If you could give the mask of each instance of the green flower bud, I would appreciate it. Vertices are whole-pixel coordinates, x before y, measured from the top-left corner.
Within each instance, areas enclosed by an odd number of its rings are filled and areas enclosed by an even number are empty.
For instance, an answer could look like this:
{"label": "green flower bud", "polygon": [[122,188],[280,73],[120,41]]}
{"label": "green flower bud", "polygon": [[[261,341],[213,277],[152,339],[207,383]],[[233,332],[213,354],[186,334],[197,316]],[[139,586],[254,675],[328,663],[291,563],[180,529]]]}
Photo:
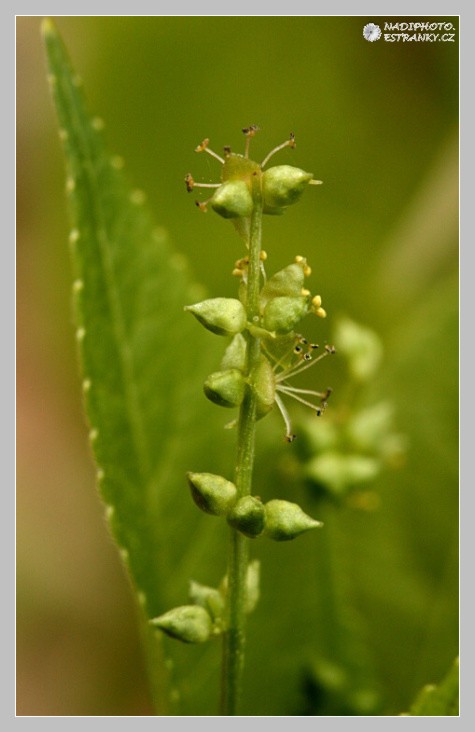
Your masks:
{"label": "green flower bud", "polygon": [[223,595],[218,589],[206,586],[192,580],[190,583],[190,588],[189,593],[190,599],[193,603],[206,609],[215,623],[223,618],[225,604]]}
{"label": "green flower bud", "polygon": [[269,361],[263,357],[257,366],[252,372],[250,382],[257,398],[257,407],[256,418],[259,419],[265,416],[272,408],[275,401],[275,374]]}
{"label": "green flower bud", "polygon": [[276,297],[269,300],[264,310],[263,324],[266,329],[280,335],[290,333],[300,321],[308,312],[308,298],[304,296],[296,297]]}
{"label": "green flower bud", "polygon": [[[245,612],[250,613],[255,609],[260,595],[260,564],[259,560],[254,560],[249,562],[246,573],[245,586],[246,593],[245,600]],[[220,592],[224,598],[229,594],[229,586],[228,577],[226,574],[220,584]]]}
{"label": "green flower bud", "polygon": [[245,218],[251,215],[253,207],[253,200],[248,186],[243,180],[227,180],[217,189],[210,202],[210,204],[214,211],[225,218]]}
{"label": "green flower bud", "polygon": [[220,365],[221,370],[236,369],[244,371],[246,364],[246,354],[247,348],[246,341],[242,334],[238,333],[234,337],[226,349]]}
{"label": "green flower bud", "polygon": [[264,203],[269,209],[285,207],[297,202],[303,192],[313,177],[313,174],[292,166],[285,165],[281,165],[270,168],[263,173],[263,191]]}
{"label": "green flower bud", "polygon": [[221,476],[207,473],[198,473],[188,472],[187,477],[193,498],[198,507],[205,512],[209,514],[218,516],[228,514],[236,501],[237,493],[235,485]]}
{"label": "green flower bud", "polygon": [[274,274],[266,283],[262,288],[260,294],[261,305],[264,306],[268,300],[275,297],[286,296],[297,297],[301,295],[305,280],[304,269],[306,265],[306,261],[303,257],[299,262],[295,262]]}
{"label": "green flower bud", "polygon": [[251,538],[257,537],[264,530],[265,522],[265,509],[263,504],[258,498],[251,496],[246,496],[238,500],[227,516],[227,520],[229,524],[242,533]]}
{"label": "green flower bud", "polygon": [[382,360],[383,348],[381,340],[377,334],[371,329],[344,317],[338,324],[335,334],[339,350],[346,356],[351,376],[362,383],[372,378],[379,368]]}
{"label": "green flower bud", "polygon": [[258,560],[254,560],[248,563],[246,578],[246,593],[245,612],[250,613],[254,610],[258,602],[260,594],[260,563]]}
{"label": "green flower bud", "polygon": [[274,540],[279,541],[284,541],[293,539],[302,533],[314,528],[324,526],[321,522],[315,520],[303,512],[303,510],[297,504],[282,500],[274,499],[265,504],[266,523],[265,530],[265,535]]}
{"label": "green flower bud", "polygon": [[311,459],[306,465],[305,474],[309,479],[325,486],[329,492],[336,496],[344,495],[352,486],[372,481],[378,476],[382,467],[381,460],[376,457],[356,454],[345,454],[335,451],[328,451]]}
{"label": "green flower bud", "polygon": [[211,635],[212,627],[212,621],[210,615],[203,607],[194,605],[188,605],[175,608],[156,618],[149,620],[150,624],[164,632],[171,637],[186,643],[201,643],[207,641]]}
{"label": "green flower bud", "polygon": [[204,392],[208,399],[218,405],[223,407],[230,408],[239,406],[243,402],[245,387],[246,383],[242,372],[237,369],[229,369],[224,371],[215,372],[208,376],[204,384]]}
{"label": "green flower bud", "polygon": [[185,311],[191,312],[205,328],[218,335],[231,336],[240,332],[245,328],[247,321],[246,311],[242,303],[238,299],[218,297],[210,299],[185,307]]}

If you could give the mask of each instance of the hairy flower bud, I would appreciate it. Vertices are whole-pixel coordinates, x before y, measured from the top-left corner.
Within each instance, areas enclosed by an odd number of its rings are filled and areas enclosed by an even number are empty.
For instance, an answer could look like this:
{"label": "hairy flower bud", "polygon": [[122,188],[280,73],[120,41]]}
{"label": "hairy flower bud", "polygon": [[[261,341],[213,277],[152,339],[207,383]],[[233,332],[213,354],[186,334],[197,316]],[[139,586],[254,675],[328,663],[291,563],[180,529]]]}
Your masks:
{"label": "hairy flower bud", "polygon": [[260,500],[253,496],[246,496],[238,500],[227,516],[227,520],[229,524],[242,533],[251,538],[257,537],[264,530],[265,522],[265,510],[264,506]]}
{"label": "hairy flower bud", "polygon": [[200,509],[209,514],[218,516],[228,514],[236,501],[237,493],[235,485],[221,476],[208,473],[198,473],[188,472],[187,477],[192,496],[195,502]]}
{"label": "hairy flower bud", "polygon": [[290,333],[300,321],[308,312],[308,297],[304,296],[296,297],[290,297],[284,296],[270,299],[264,309],[263,324],[266,329],[279,335]]}
{"label": "hairy flower bud", "polygon": [[313,174],[307,172],[301,169],[287,165],[281,165],[270,168],[263,173],[263,195],[265,205],[270,209],[281,209],[297,202],[303,192],[313,177]]}
{"label": "hairy flower bud", "polygon": [[253,200],[248,186],[243,180],[227,180],[217,189],[210,202],[210,204],[214,211],[225,218],[245,218],[251,215],[253,207]]}
{"label": "hairy flower bud", "polygon": [[149,620],[150,624],[166,633],[169,636],[186,643],[201,643],[207,641],[211,635],[212,627],[212,621],[210,615],[203,607],[195,605],[187,605],[175,608],[156,618]]}
{"label": "hairy flower bud", "polygon": [[203,386],[205,394],[210,401],[222,407],[231,408],[239,406],[243,402],[246,381],[241,371],[237,369],[227,369],[227,370],[215,372],[208,376]]}
{"label": "hairy flower bud", "polygon": [[218,297],[210,299],[185,307],[185,311],[191,312],[204,327],[216,334],[226,336],[231,336],[242,331],[245,328],[247,320],[246,311],[242,303],[238,299]]}
{"label": "hairy flower bud", "polygon": [[284,541],[293,539],[302,533],[314,528],[324,526],[321,522],[314,520],[303,511],[298,504],[292,503],[284,500],[274,499],[265,504],[265,512],[266,518],[265,535],[274,540],[279,541]]}

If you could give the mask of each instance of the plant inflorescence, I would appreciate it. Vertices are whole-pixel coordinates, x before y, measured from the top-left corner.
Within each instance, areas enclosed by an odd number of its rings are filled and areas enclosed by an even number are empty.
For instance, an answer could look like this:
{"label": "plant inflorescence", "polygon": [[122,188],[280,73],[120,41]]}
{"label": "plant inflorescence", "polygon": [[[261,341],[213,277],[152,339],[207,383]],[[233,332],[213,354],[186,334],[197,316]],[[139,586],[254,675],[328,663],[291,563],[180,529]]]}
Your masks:
{"label": "plant inflorescence", "polygon": [[246,253],[234,263],[233,275],[239,279],[238,298],[215,297],[185,307],[210,332],[229,339],[219,369],[208,376],[203,386],[207,398],[223,408],[239,408],[239,417],[226,426],[237,428],[237,457],[233,482],[219,474],[188,472],[187,478],[193,499],[199,508],[209,514],[224,517],[230,526],[230,542],[227,574],[218,589],[192,583],[191,604],[178,607],[152,620],[152,625],[178,640],[190,643],[203,642],[216,635],[223,635],[222,713],[233,714],[236,710],[243,664],[245,615],[255,607],[259,592],[259,564],[249,561],[249,540],[262,536],[278,541],[291,540],[322,523],[308,516],[296,503],[279,499],[263,502],[252,490],[256,422],[277,406],[284,420],[286,442],[295,440],[290,417],[282,398],[289,397],[310,408],[319,416],[324,412],[332,388],[319,391],[292,386],[291,380],[336,351],[328,344],[321,349],[317,343],[311,343],[296,329],[307,314],[326,317],[320,294],[312,295],[305,285],[311,269],[305,256],[297,255],[291,263],[268,278],[266,272],[267,253],[261,248],[263,214],[280,215],[299,199],[308,185],[318,185],[312,174],[291,165],[266,167],[273,155],[286,147],[295,148],[295,135],[271,151],[259,165],[249,158],[250,141],[259,129],[253,125],[243,130],[246,140],[244,156],[225,148],[223,158],[211,149],[207,138],[195,150],[207,153],[222,165],[221,181],[217,183],[199,183],[189,174],[185,177],[186,190],[213,189],[213,194],[208,200],[195,202],[203,212],[209,207],[221,216],[231,220],[246,246]]}

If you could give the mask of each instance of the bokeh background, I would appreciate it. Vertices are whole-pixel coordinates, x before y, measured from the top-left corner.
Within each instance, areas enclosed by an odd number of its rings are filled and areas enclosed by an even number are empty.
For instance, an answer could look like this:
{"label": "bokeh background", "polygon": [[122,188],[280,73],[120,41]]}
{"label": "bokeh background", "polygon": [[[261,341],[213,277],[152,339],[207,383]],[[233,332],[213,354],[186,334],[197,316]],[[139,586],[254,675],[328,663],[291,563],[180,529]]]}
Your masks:
{"label": "bokeh background", "polygon": [[[214,214],[200,215],[184,189],[183,176],[192,170],[195,178],[216,179],[219,169],[208,156],[194,156],[193,149],[206,136],[218,152],[226,145],[242,150],[242,127],[256,122],[262,129],[252,144],[257,160],[295,131],[298,148],[283,152],[280,160],[311,170],[324,184],[283,217],[266,219],[265,248],[272,253],[272,270],[287,265],[297,253],[307,255],[329,316],[317,337],[332,338],[332,318],[343,314],[375,330],[384,344],[384,361],[366,399],[388,399],[395,408],[395,429],[405,436],[405,457],[395,470],[386,470],[370,488],[379,496],[366,512],[343,508],[336,519],[339,543],[335,558],[351,580],[351,600],[365,629],[365,654],[370,657],[377,700],[369,713],[397,714],[407,709],[420,686],[443,678],[458,648],[458,43],[367,43],[361,35],[364,23],[394,21],[395,17],[63,17],[56,21],[84,83],[91,111],[104,119],[109,149],[123,157],[132,183],[144,190],[159,224],[167,230],[176,249],[188,257],[196,278],[214,295],[234,296],[236,282],[229,273],[241,251],[233,230]],[[17,715],[146,715],[152,712],[129,582],[107,530],[97,493],[82,407],[70,303],[71,282],[62,156],[48,87],[40,31],[41,18],[24,16],[17,18]],[[275,607],[291,607],[288,594],[305,586],[307,566],[318,565],[318,542],[309,561],[308,545],[262,550],[264,595],[250,639],[250,649],[264,648],[263,660],[251,649],[246,682],[251,714],[349,713],[344,707],[320,705],[322,671],[315,671],[321,630],[294,639],[306,652],[286,665],[286,642],[272,634]],[[332,363],[323,378],[333,385],[335,405],[341,407],[347,375],[341,363]],[[301,487],[308,506],[312,501],[311,487]],[[268,429],[280,435],[277,418]],[[459,18],[443,18],[457,27]]]}

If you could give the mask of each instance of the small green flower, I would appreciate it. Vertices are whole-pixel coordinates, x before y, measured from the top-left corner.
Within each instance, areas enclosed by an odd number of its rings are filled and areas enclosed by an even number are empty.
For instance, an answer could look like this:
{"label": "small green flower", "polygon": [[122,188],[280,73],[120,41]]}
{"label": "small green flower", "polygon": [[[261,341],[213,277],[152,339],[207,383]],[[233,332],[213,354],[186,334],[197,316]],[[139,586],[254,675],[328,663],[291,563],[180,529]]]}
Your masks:
{"label": "small green flower", "polygon": [[187,472],[187,478],[193,499],[200,509],[209,514],[218,516],[228,514],[236,501],[237,495],[236,486],[222,476],[208,473],[201,473]]}
{"label": "small green flower", "polygon": [[311,529],[323,526],[321,522],[313,519],[305,513],[297,504],[282,500],[274,499],[265,504],[265,514],[266,518],[265,535],[269,538],[278,541],[292,540],[301,534]]}
{"label": "small green flower", "polygon": [[229,524],[250,538],[254,538],[258,536],[263,532],[265,524],[265,509],[263,504],[257,497],[251,496],[245,496],[238,500],[227,516],[227,520]]}
{"label": "small green flower", "polygon": [[209,400],[220,406],[228,408],[238,407],[242,403],[244,396],[246,383],[243,375],[241,371],[237,369],[228,369],[221,371],[212,373],[206,380],[203,387],[205,394]]}
{"label": "small green flower", "polygon": [[238,180],[229,180],[223,182],[211,199],[210,204],[214,211],[225,218],[242,218],[251,216],[253,206],[253,200],[248,186],[244,181]]}
{"label": "small green flower", "polygon": [[218,335],[231,336],[241,332],[245,328],[247,320],[246,312],[242,303],[238,299],[219,297],[206,300],[193,305],[185,306],[185,311],[191,312],[203,326],[212,332]]}
{"label": "small green flower", "polygon": [[293,331],[298,324],[309,311],[309,298],[306,296],[295,297],[284,296],[280,297],[274,297],[268,301],[264,309],[263,322],[264,328],[279,335],[287,334]]}
{"label": "small green flower", "polygon": [[297,202],[307,186],[311,182],[313,178],[312,174],[298,168],[287,165],[281,165],[270,168],[263,173],[263,193],[265,205],[270,209],[277,208],[284,208]]}
{"label": "small green flower", "polygon": [[322,183],[313,179],[313,175],[299,168],[288,165],[277,166],[263,170],[274,154],[286,147],[295,148],[295,138],[292,132],[288,140],[274,148],[260,164],[249,159],[249,142],[259,129],[255,124],[243,130],[246,137],[245,155],[232,153],[229,147],[224,147],[224,159],[209,148],[209,139],[205,139],[194,151],[205,152],[222,164],[222,176],[221,183],[197,183],[189,173],[185,178],[186,187],[189,193],[196,188],[216,189],[211,198],[204,202],[196,202],[201,210],[206,211],[208,203],[219,215],[229,219],[246,219],[250,217],[254,206],[255,188],[257,182],[259,194],[263,201],[263,213],[273,215],[282,214],[288,206],[297,202],[308,185],[316,185]]}
{"label": "small green flower", "polygon": [[171,637],[186,643],[202,643],[208,640],[212,631],[212,621],[210,615],[203,607],[195,605],[188,605],[174,608],[162,615],[149,621],[152,626],[161,630]]}

